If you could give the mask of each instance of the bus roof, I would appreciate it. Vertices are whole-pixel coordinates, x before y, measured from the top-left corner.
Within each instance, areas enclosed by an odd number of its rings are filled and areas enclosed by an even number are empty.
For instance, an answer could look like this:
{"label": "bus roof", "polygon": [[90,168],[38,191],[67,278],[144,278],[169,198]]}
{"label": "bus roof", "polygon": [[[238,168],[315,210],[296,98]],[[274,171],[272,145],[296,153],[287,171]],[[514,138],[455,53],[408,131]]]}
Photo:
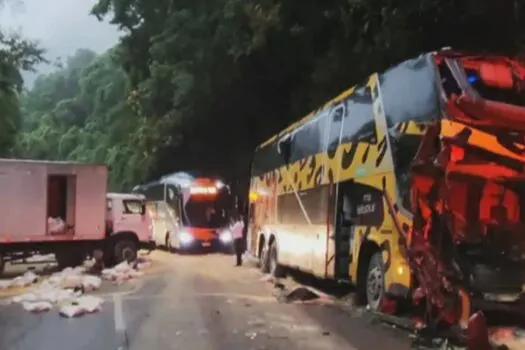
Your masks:
{"label": "bus roof", "polygon": [[203,179],[207,179],[211,182],[218,181],[223,181],[219,178],[213,177],[198,176],[198,177],[191,173],[187,172],[177,172],[169,174],[163,176],[159,179],[145,184],[134,186],[133,191],[135,192],[146,189],[153,186],[168,184],[184,187],[189,186],[196,180]]}
{"label": "bus roof", "polygon": [[[298,121],[290,125],[284,129],[280,131],[258,146],[257,150],[271,143],[312,120],[319,116],[319,112],[331,106],[340,102],[346,98],[353,94],[356,88],[360,84],[356,84],[345,90],[337,96],[327,102],[317,109],[313,111]],[[464,56],[464,53],[454,51],[448,48],[443,48],[443,49],[436,51],[423,54],[419,56],[432,55],[441,55],[449,57],[457,57]],[[367,77],[369,78],[375,73],[373,73]],[[401,64],[399,63],[393,66]]]}
{"label": "bus roof", "polygon": [[332,105],[336,104],[351,95],[354,91],[356,86],[352,86],[344,91],[334,98],[330,100],[319,108],[313,111],[298,121],[290,125],[273,136],[258,146],[257,149],[261,148],[292,131],[312,120],[319,115],[319,111],[323,110]]}

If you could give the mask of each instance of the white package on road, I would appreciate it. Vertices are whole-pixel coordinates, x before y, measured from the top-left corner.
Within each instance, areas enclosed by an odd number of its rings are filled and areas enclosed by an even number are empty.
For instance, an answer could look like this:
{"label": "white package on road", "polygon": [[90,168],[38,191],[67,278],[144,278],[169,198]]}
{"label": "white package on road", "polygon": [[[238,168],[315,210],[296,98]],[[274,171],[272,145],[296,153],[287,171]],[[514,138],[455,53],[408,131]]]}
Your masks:
{"label": "white package on road", "polygon": [[103,300],[100,298],[92,296],[80,296],[71,304],[60,307],[59,314],[62,316],[71,318],[72,317],[78,317],[83,315],[87,313],[93,313],[99,311],[101,307]]}
{"label": "white package on road", "polygon": [[25,302],[22,304],[24,309],[27,311],[35,313],[44,312],[49,310],[53,307],[51,303],[43,301],[38,301],[36,302]]}

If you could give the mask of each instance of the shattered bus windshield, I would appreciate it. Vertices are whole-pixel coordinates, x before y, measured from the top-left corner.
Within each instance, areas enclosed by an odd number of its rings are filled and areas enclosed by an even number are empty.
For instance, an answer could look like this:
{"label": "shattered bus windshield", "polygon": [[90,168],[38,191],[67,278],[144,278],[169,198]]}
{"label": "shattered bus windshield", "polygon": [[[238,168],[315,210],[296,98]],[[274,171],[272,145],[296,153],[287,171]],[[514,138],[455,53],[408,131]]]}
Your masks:
{"label": "shattered bus windshield", "polygon": [[484,99],[518,106],[525,107],[525,90],[523,72],[525,67],[515,62],[512,64],[509,62],[501,63],[482,63],[476,68],[466,67],[465,72],[468,82],[473,89]]}

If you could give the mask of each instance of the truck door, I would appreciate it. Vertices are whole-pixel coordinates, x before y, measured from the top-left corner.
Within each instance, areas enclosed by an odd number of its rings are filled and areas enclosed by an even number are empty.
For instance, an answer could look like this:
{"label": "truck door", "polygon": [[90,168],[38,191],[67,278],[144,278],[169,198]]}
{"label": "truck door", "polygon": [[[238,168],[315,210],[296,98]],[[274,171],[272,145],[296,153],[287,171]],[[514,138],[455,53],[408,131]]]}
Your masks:
{"label": "truck door", "polygon": [[130,232],[135,232],[138,236],[140,241],[145,241],[149,240],[149,228],[148,230],[149,223],[146,218],[145,211],[145,204],[143,200],[139,199],[122,199],[122,215],[119,224],[121,232],[129,231]]}

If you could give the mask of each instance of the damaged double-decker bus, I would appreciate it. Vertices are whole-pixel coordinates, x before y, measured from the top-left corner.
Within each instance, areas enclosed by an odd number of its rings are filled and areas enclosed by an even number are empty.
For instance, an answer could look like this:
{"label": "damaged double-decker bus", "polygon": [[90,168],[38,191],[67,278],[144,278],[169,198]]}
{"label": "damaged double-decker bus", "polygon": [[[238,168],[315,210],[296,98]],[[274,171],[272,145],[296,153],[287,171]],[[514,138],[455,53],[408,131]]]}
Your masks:
{"label": "damaged double-decker bus", "polygon": [[221,179],[209,177],[197,177],[185,172],[177,172],[163,177],[159,180],[144,185],[136,186],[133,191],[144,195],[146,199],[146,208],[152,219],[153,239],[156,246],[164,247],[173,252],[180,252],[198,248],[210,248],[227,252],[231,251],[232,239],[231,233],[225,228],[228,226],[233,202],[229,187]]}
{"label": "damaged double-decker bus", "polygon": [[465,54],[446,49],[408,60],[381,73],[372,74],[364,83],[351,88],[298,122],[275,135],[256,149],[252,169],[248,234],[249,251],[258,258],[262,271],[281,275],[289,268],[299,269],[322,278],[344,280],[355,283],[358,295],[374,310],[395,314],[398,305],[410,303],[426,328],[456,330],[454,334],[460,341],[469,342],[467,334],[484,334],[472,341],[484,342],[469,348],[483,349],[487,342],[484,315],[478,311],[490,308],[523,311],[522,292],[525,280],[525,182],[525,64],[507,57]]}

